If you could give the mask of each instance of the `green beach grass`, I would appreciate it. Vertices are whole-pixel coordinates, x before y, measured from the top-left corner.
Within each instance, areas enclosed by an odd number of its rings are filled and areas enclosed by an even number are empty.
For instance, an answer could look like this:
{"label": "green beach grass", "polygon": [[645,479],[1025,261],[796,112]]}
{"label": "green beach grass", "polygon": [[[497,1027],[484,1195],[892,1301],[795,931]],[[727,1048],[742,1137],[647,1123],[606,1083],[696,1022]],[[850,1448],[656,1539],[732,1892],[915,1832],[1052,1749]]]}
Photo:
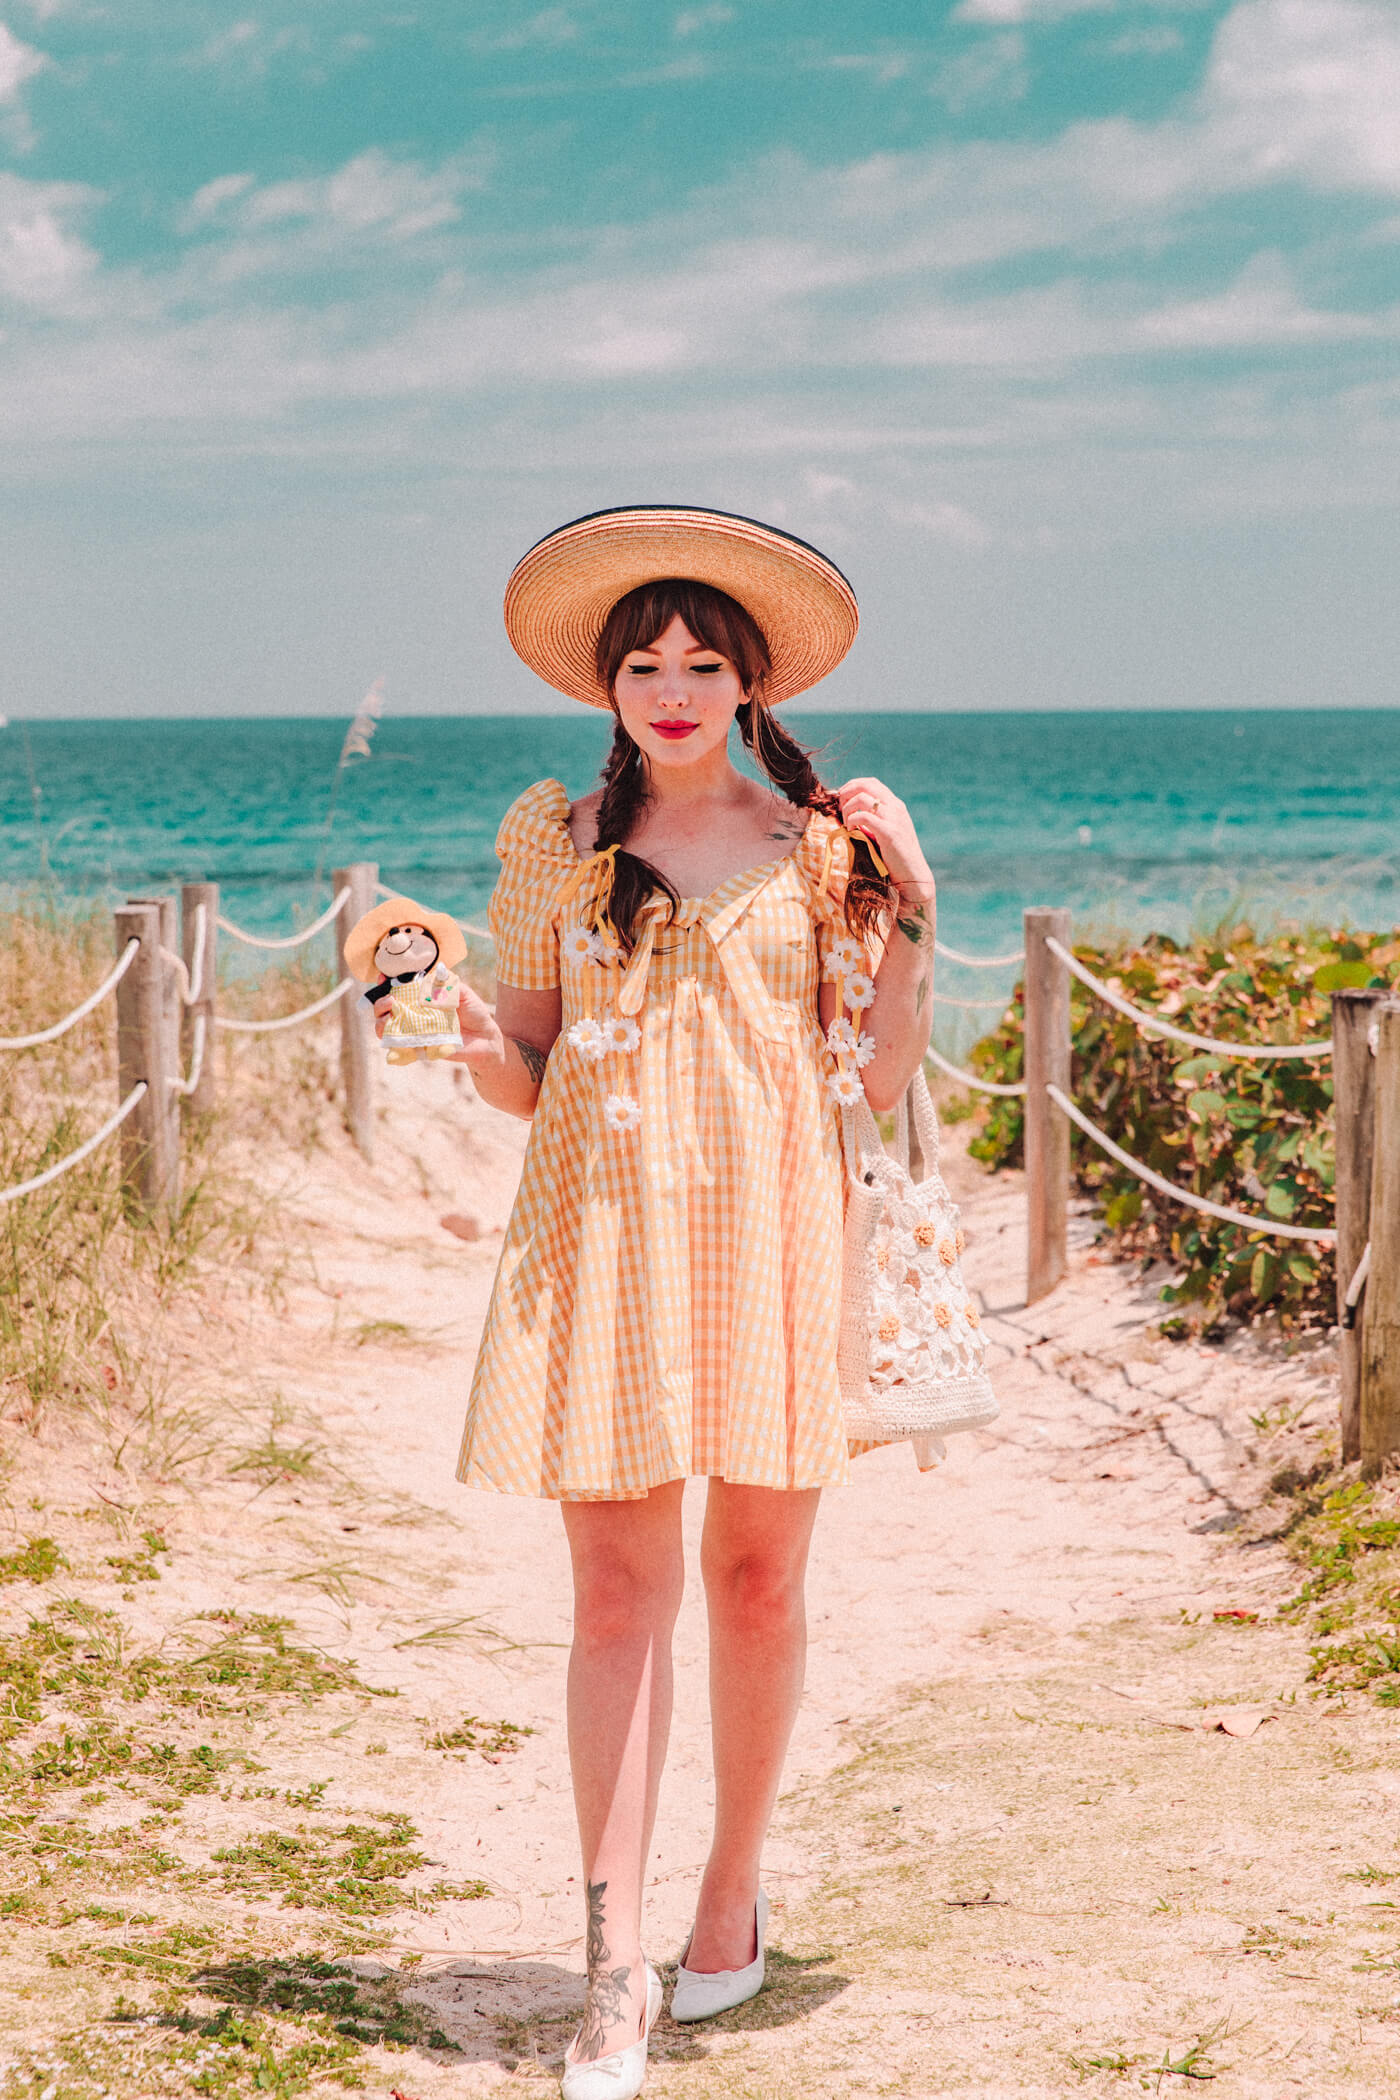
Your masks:
{"label": "green beach grass", "polygon": [[[1331,1069],[1327,1058],[1253,1063],[1196,1051],[1144,1032],[1071,979],[1075,1098],[1104,1132],[1140,1161],[1197,1195],[1279,1222],[1331,1224],[1334,1165]],[[1393,935],[1340,932],[1282,932],[1263,937],[1241,924],[1179,944],[1164,936],[1107,948],[1075,943],[1078,958],[1128,1000],[1197,1033],[1229,1041],[1294,1043],[1330,1035],[1330,993],[1347,987],[1390,987],[1400,960],[1400,941]],[[1335,1268],[1330,1250],[1295,1241],[1270,1241],[1158,1197],[1075,1129],[1071,1135],[1073,1172],[1079,1191],[1100,1207],[1105,1238],[1120,1258],[1169,1263],[1176,1275],[1164,1288],[1168,1332],[1214,1331],[1225,1321],[1275,1313],[1291,1328],[1329,1326],[1335,1317]],[[990,1168],[1021,1163],[1023,1115],[1019,1101],[970,1096],[956,1110],[979,1121],[970,1151]],[[1019,985],[1000,1024],[973,1048],[968,1066],[987,1080],[1006,1081],[1022,1077],[1024,1013]]]}

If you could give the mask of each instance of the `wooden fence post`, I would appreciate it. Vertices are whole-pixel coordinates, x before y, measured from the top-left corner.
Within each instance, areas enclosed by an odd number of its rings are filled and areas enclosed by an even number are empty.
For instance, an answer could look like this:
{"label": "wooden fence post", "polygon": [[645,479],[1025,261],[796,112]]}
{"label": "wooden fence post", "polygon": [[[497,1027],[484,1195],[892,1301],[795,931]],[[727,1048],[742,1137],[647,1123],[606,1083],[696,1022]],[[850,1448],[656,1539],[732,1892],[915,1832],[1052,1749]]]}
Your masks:
{"label": "wooden fence post", "polygon": [[[187,1070],[192,1054],[195,1021],[202,1016],[205,1024],[204,1050],[199,1077],[193,1093],[185,1098],[190,1114],[207,1115],[215,1109],[217,1088],[215,1046],[217,991],[217,923],[219,892],[217,884],[202,882],[182,885],[181,896],[182,954],[193,985],[197,980],[200,994],[185,1011],[186,1021],[182,1051],[181,1071]],[[200,906],[205,910],[201,931],[198,916]]]}
{"label": "wooden fence post", "polygon": [[1070,912],[1064,908],[1031,908],[1024,911],[1025,990],[1024,1075],[1025,1080],[1024,1143],[1028,1217],[1027,1306],[1046,1296],[1064,1275],[1067,1264],[1067,1229],[1070,1171],[1070,1122],[1061,1109],[1047,1097],[1046,1086],[1053,1083],[1068,1095],[1071,1084],[1070,983],[1068,968],[1045,946],[1050,937],[1070,947]]}
{"label": "wooden fence post", "polygon": [[1347,1324],[1345,1295],[1369,1239],[1375,1103],[1375,1062],[1368,1039],[1376,1007],[1388,996],[1380,989],[1338,991],[1331,998],[1333,1057],[1335,1160],[1337,1314],[1339,1333],[1339,1363],[1341,1455],[1345,1464],[1360,1457],[1360,1406],[1363,1326],[1366,1302],[1364,1294],[1352,1325]]}
{"label": "wooden fence post", "polygon": [[1400,1453],[1400,1001],[1386,999],[1375,1011],[1378,1033],[1374,1083],[1375,1116],[1370,1228],[1372,1255],[1361,1349],[1360,1454],[1363,1477],[1376,1478],[1388,1458]]}
{"label": "wooden fence post", "polygon": [[161,959],[162,913],[159,900],[130,903],[114,913],[118,956],[133,936],[141,942],[140,951],[117,987],[119,1100],[143,1079],[149,1090],[121,1127],[124,1187],[133,1206],[148,1217],[174,1210],[179,1195],[179,1146],[178,1097],[168,1082],[172,1071],[167,983],[171,973]]}
{"label": "wooden fence post", "polygon": [[[377,1053],[372,1017],[362,997],[353,989],[340,1000],[341,1062],[347,1122],[353,1140],[367,1161],[373,1157],[374,1126],[373,1103],[373,1062]],[[350,975],[344,955],[345,937],[353,925],[374,906],[378,884],[378,864],[361,862],[332,872],[333,895],[349,888],[350,896],[334,923],[338,979]]]}

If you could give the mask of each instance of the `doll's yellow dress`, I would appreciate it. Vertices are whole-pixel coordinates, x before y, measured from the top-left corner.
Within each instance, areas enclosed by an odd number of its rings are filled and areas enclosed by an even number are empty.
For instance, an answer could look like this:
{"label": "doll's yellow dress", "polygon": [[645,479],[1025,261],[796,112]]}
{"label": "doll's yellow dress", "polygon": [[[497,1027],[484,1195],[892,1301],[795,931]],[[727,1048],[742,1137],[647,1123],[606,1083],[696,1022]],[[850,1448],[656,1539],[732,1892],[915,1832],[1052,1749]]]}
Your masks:
{"label": "doll's yellow dress", "polygon": [[409,980],[392,984],[389,996],[390,1016],[382,1039],[388,1065],[418,1061],[451,1058],[462,1047],[456,1005],[435,1004],[435,995],[448,988],[455,992],[460,981],[449,971],[436,965]]}
{"label": "doll's yellow dress", "polygon": [[734,876],[666,922],[663,897],[644,907],[631,957],[621,957],[590,928],[602,867],[581,861],[568,830],[569,799],[557,780],[531,786],[508,811],[496,841],[502,868],[489,910],[500,982],[531,991],[562,987],[563,1025],[548,1062],[476,1364],[457,1475],[470,1486],[555,1499],[630,1499],[691,1473],[786,1490],[841,1483],[849,1472],[836,1363],[844,1205],[839,1125],[818,1014],[818,989],[828,945],[847,930],[838,914],[850,844],[832,820],[813,812],[795,852]]}

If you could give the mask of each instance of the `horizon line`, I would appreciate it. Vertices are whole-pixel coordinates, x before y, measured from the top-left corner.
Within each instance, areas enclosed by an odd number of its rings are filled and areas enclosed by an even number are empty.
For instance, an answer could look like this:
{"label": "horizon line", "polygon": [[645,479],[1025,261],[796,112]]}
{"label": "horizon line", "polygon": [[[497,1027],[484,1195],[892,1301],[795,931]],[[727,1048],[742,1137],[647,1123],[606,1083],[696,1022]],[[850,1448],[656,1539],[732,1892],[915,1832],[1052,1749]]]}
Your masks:
{"label": "horizon line", "polygon": [[[1196,705],[1036,707],[987,706],[974,708],[926,707],[870,708],[860,706],[807,708],[784,703],[785,717],[904,719],[912,716],[945,719],[1063,718],[1085,716],[1194,716],[1212,718],[1234,715],[1375,715],[1400,712],[1400,701],[1392,703],[1353,703],[1241,702],[1226,706]],[[151,713],[10,715],[0,717],[0,729],[73,725],[113,725],[249,723],[343,723],[355,710],[349,709],[311,713],[267,712],[204,714]],[[414,713],[386,712],[380,723],[477,722],[585,719],[581,702],[572,706],[506,709],[488,711],[440,709]],[[604,710],[588,708],[588,719],[601,719]]]}

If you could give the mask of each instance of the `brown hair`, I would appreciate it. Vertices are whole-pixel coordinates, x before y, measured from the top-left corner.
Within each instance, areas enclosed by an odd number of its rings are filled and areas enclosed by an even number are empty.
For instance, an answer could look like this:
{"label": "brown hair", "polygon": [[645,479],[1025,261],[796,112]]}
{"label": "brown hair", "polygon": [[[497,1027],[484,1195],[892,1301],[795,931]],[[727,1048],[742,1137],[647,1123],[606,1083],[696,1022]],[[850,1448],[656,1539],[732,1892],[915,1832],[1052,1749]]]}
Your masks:
{"label": "brown hair", "polygon": [[[744,743],[774,786],[797,808],[816,809],[841,822],[839,801],[817,776],[809,753],[780,726],[763,696],[772,658],[760,627],[741,604],[715,586],[678,577],[643,584],[616,601],[605,622],[596,647],[596,674],[611,700],[616,677],[630,651],[653,645],[677,615],[697,641],[731,661],[746,693],[734,716]],[[641,750],[618,720],[604,770],[594,843],[595,851],[616,845],[621,849],[651,797],[647,766]],[[610,916],[626,950],[633,945],[637,915],[648,898],[660,890],[673,915],[681,900],[670,881],[641,857],[620,849],[615,856]],[[862,941],[877,932],[890,904],[890,886],[879,875],[867,844],[856,838],[843,910],[850,931]]]}

